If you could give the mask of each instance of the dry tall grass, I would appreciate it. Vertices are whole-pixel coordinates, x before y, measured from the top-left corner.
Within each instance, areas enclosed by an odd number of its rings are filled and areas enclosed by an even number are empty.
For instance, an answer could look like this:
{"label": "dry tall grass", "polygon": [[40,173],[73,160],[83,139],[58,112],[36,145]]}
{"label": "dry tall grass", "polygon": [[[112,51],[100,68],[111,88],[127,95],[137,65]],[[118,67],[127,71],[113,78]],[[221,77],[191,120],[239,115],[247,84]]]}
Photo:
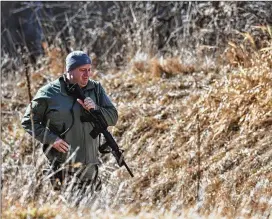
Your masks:
{"label": "dry tall grass", "polygon": [[[27,88],[22,72],[15,72],[16,77],[10,75],[2,84],[3,95],[2,102],[2,207],[4,218],[88,218],[188,218],[205,217],[216,218],[225,216],[229,218],[271,218],[272,200],[272,162],[271,138],[272,76],[271,65],[272,61],[271,34],[267,46],[261,49],[251,48],[248,53],[246,49],[242,51],[244,59],[237,58],[240,48],[250,48],[243,44],[238,46],[231,43],[222,56],[225,64],[220,65],[207,58],[194,63],[185,58],[178,57],[170,59],[157,58],[140,55],[132,59],[130,63],[121,70],[97,74],[103,85],[117,106],[120,118],[116,127],[110,129],[121,147],[125,149],[125,158],[135,175],[132,179],[124,168],[117,169],[113,158],[109,157],[108,161],[102,165],[101,170],[104,183],[102,191],[92,199],[84,199],[79,208],[75,208],[71,199],[67,201],[67,194],[53,192],[49,182],[44,179],[40,172],[46,165],[45,159],[41,159],[41,144],[35,143],[39,157],[32,157],[32,145],[31,138],[27,136],[20,126],[20,119],[27,103]],[[31,73],[32,89],[33,95],[41,85],[58,77],[51,69],[42,68]]]}

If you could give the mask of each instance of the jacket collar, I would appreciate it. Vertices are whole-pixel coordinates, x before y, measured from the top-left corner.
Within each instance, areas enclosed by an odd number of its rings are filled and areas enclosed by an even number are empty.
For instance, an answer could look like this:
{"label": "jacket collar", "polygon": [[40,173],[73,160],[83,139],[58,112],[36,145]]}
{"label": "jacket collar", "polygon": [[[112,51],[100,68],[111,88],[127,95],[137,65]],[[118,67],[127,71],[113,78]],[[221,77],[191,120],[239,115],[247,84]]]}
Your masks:
{"label": "jacket collar", "polygon": [[[59,80],[60,86],[60,90],[61,94],[65,96],[69,96],[66,90],[66,84],[67,82],[65,80],[65,75],[64,75],[60,77]],[[95,88],[94,81],[89,79],[88,83],[87,83],[86,87],[83,88],[84,91],[93,89]]]}

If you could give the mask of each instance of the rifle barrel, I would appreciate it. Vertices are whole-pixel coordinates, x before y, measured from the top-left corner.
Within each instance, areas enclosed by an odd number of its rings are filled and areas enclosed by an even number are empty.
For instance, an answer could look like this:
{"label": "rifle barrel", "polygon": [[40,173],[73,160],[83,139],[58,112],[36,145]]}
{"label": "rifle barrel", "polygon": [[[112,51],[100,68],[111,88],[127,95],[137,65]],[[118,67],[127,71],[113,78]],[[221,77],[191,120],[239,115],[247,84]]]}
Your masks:
{"label": "rifle barrel", "polygon": [[135,177],[134,176],[132,172],[125,162],[124,160],[123,163],[127,170],[131,176],[131,177]]}

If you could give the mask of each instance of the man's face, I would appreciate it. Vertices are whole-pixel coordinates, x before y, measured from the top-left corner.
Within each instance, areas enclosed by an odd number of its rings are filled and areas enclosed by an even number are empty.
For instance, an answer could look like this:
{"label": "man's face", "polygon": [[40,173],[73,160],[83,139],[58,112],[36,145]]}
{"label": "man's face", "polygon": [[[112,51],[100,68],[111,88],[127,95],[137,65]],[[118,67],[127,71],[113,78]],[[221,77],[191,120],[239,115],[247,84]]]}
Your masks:
{"label": "man's face", "polygon": [[88,82],[89,78],[90,77],[94,74],[93,73],[91,69],[91,64],[85,64],[73,70],[68,73],[70,75],[70,79],[71,83],[78,83],[81,88],[86,86]]}

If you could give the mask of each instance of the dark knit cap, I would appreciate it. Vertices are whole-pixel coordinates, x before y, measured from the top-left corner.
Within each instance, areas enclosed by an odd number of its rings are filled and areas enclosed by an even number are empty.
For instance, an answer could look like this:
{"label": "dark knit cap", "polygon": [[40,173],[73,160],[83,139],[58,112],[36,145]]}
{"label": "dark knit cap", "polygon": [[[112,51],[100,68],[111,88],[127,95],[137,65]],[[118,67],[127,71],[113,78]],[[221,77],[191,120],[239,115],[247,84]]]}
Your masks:
{"label": "dark knit cap", "polygon": [[83,65],[87,64],[91,64],[91,60],[90,58],[85,52],[81,51],[74,51],[70,53],[69,53],[66,58],[66,71],[68,72],[75,69],[76,68]]}

